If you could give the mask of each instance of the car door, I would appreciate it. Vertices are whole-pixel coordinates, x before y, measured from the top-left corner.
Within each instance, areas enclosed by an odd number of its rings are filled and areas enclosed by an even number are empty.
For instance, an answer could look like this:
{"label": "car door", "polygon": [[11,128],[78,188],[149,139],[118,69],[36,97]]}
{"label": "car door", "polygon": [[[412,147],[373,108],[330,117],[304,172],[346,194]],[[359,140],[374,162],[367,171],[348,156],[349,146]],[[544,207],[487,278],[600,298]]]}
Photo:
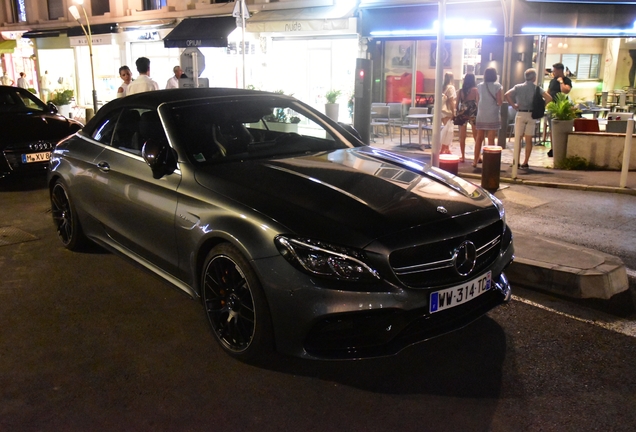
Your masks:
{"label": "car door", "polygon": [[152,119],[153,123],[150,127],[165,137],[163,129],[156,111],[141,107],[127,107],[121,111],[112,134],[111,142],[95,160],[96,169],[93,181],[94,189],[92,198],[96,213],[108,237],[106,240],[113,246],[127,253],[131,252],[173,274],[177,274],[178,256],[174,228],[174,221],[177,202],[177,189],[182,175],[177,171],[160,179],[154,179],[150,168],[142,158],[141,151],[145,139],[142,133],[144,118]]}

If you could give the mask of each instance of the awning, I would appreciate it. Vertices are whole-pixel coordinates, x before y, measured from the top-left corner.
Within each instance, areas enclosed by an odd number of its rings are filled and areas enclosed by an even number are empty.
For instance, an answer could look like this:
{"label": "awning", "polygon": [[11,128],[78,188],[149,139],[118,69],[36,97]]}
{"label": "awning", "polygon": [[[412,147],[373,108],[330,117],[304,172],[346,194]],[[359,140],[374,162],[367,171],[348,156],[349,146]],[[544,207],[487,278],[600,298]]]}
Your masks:
{"label": "awning", "polygon": [[22,34],[22,38],[28,38],[33,39],[37,38],[58,37],[62,34],[64,34],[67,32],[67,28],[60,28],[56,29],[50,29],[34,30],[28,31]]}
{"label": "awning", "polygon": [[[102,24],[90,25],[91,33],[93,35],[105,34],[112,33],[117,33],[119,28],[117,23],[110,23],[106,24]],[[81,26],[76,26],[68,29],[67,33],[68,37],[86,36]]]}
{"label": "awning", "polygon": [[14,40],[5,40],[1,38],[0,39],[0,54],[12,54],[18,43]]}
{"label": "awning", "polygon": [[228,44],[228,35],[236,29],[236,19],[231,16],[224,16],[220,17],[192,18],[185,19],[174,28],[164,39],[164,47],[169,48],[210,47],[226,47]]}
{"label": "awning", "polygon": [[320,7],[313,7],[301,9],[289,9],[264,11],[254,14],[246,23],[246,31],[256,33],[264,33],[268,32],[283,33],[294,33],[308,31],[320,31],[349,30],[356,31],[355,26],[350,24],[349,18],[353,17],[355,7],[343,5],[338,6]]}

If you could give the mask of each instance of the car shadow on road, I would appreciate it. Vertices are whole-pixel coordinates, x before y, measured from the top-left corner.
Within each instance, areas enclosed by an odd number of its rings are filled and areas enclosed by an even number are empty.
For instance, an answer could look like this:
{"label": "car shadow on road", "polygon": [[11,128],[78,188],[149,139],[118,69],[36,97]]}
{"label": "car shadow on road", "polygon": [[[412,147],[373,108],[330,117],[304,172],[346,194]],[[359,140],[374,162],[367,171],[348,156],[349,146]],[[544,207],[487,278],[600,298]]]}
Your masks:
{"label": "car shadow on road", "polygon": [[355,361],[312,361],[280,356],[258,366],[284,373],[306,376],[335,382],[366,391],[390,394],[424,394],[463,398],[497,398],[500,393],[502,377],[502,367],[506,352],[506,339],[504,331],[495,321],[488,317],[483,317],[467,327],[440,337],[409,347],[395,356]]}
{"label": "car shadow on road", "polygon": [[46,173],[29,176],[24,176],[0,178],[0,192],[11,192],[30,191],[34,190],[45,189],[47,184],[47,180]]}

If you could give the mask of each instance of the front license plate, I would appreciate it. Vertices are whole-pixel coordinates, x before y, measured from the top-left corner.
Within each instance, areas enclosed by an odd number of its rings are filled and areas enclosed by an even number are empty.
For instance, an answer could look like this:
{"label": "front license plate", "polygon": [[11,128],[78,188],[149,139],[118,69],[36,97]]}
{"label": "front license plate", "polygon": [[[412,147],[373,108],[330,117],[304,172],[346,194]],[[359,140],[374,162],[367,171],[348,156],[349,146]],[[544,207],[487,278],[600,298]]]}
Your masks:
{"label": "front license plate", "polygon": [[42,152],[38,153],[24,154],[22,156],[22,162],[24,163],[45,162],[50,160],[50,152]]}
{"label": "front license plate", "polygon": [[431,293],[430,300],[430,313],[434,313],[463,304],[477,297],[491,289],[491,271],[477,278],[462,285]]}

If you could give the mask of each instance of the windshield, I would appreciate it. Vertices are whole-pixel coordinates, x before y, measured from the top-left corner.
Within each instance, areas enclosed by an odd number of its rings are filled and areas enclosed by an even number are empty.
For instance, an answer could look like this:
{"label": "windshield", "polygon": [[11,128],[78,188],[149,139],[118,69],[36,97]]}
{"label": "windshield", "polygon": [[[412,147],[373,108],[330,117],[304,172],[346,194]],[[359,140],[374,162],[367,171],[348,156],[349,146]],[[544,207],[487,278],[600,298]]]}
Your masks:
{"label": "windshield", "polygon": [[308,154],[352,147],[352,145],[308,109],[292,100],[272,98],[251,98],[221,102],[197,101],[192,104],[176,106],[169,110],[170,122],[170,134],[181,147],[185,148],[189,159],[195,163],[225,162],[235,160],[279,157],[302,154]]}
{"label": "windshield", "polygon": [[16,88],[9,88],[7,89],[3,89],[0,93],[0,112],[24,113],[35,112],[48,111],[46,105],[30,93],[21,91]]}

